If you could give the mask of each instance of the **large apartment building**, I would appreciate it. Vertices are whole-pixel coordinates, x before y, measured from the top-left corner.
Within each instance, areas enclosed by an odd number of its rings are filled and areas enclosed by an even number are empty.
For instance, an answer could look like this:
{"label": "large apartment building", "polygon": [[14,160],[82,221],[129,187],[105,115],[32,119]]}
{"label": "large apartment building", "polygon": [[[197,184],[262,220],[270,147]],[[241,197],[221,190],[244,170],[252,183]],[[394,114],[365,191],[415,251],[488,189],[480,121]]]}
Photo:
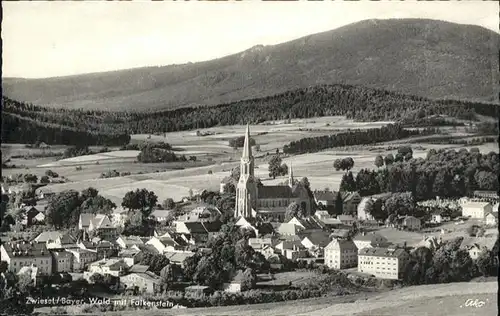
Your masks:
{"label": "large apartment building", "polygon": [[0,246],[0,258],[8,264],[8,270],[17,274],[23,267],[38,267],[38,273],[42,275],[52,275],[52,265],[53,267],[52,257],[45,244],[43,243],[36,243],[24,241],[20,241],[16,242],[8,242]]}
{"label": "large apartment building", "polygon": [[387,279],[398,279],[402,278],[402,274],[409,258],[409,254],[405,249],[392,247],[386,248],[377,248],[364,248],[359,251],[358,262],[358,272],[371,274],[378,278]]}
{"label": "large apartment building", "polygon": [[351,268],[356,266],[357,262],[358,250],[355,244],[352,240],[334,239],[328,244],[324,250],[324,261],[326,265],[330,268],[339,269]]}

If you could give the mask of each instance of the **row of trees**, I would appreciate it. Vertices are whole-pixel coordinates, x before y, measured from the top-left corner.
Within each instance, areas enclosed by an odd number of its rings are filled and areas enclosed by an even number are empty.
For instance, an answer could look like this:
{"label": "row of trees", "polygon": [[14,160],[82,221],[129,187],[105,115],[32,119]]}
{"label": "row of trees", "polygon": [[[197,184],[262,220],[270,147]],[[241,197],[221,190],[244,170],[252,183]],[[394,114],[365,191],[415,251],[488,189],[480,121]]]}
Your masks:
{"label": "row of trees", "polygon": [[[397,153],[395,158],[391,153],[384,158],[376,157],[375,164],[380,168],[376,170],[362,169],[355,176],[349,171],[343,176],[340,186],[341,191],[357,191],[363,196],[387,192],[411,192],[416,201],[432,199],[438,196],[445,198],[458,198],[464,196],[470,196],[474,190],[481,190],[498,191],[499,187],[498,177],[499,171],[499,157],[497,153],[481,154],[477,149],[448,150],[438,150],[430,149],[426,158],[412,158],[412,154],[408,151],[402,151]],[[380,169],[383,165],[387,166]]]}
{"label": "row of trees", "polygon": [[166,132],[206,128],[221,125],[238,125],[250,123],[258,123],[268,120],[281,120],[297,118],[308,118],[322,116],[345,115],[349,118],[363,121],[396,120],[416,121],[421,118],[440,114],[473,120],[476,113],[493,117],[498,117],[498,107],[488,104],[450,100],[439,101],[363,87],[338,84],[336,85],[322,85],[290,91],[272,96],[229,103],[211,107],[204,106],[183,108],[166,111],[144,113],[136,112],[117,112],[74,110],[46,108],[16,101],[3,97],[3,121],[2,138],[3,142],[33,143],[37,141],[43,141],[48,144],[73,144],[77,142],[87,145],[122,145],[129,142],[131,134],[151,134],[159,131]]}
{"label": "row of trees", "polygon": [[393,140],[406,138],[411,136],[431,134],[435,133],[435,129],[431,128],[427,128],[423,130],[410,130],[402,128],[401,125],[394,125],[390,124],[384,127],[362,130],[349,131],[328,136],[322,136],[303,138],[297,141],[294,141],[283,147],[283,152],[289,154],[298,154],[310,152],[316,152],[324,149],[337,147],[357,145],[364,145]]}

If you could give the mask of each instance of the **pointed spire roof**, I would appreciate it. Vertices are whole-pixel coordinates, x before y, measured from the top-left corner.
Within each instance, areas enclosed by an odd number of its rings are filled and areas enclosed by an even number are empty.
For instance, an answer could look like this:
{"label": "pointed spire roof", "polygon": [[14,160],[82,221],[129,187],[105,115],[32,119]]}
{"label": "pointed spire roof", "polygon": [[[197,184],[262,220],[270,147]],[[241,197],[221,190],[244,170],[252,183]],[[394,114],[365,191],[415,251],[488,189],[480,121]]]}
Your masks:
{"label": "pointed spire roof", "polygon": [[249,159],[253,156],[252,155],[250,140],[250,134],[249,125],[247,124],[245,135],[243,150],[242,155],[242,159],[245,160],[251,160]]}

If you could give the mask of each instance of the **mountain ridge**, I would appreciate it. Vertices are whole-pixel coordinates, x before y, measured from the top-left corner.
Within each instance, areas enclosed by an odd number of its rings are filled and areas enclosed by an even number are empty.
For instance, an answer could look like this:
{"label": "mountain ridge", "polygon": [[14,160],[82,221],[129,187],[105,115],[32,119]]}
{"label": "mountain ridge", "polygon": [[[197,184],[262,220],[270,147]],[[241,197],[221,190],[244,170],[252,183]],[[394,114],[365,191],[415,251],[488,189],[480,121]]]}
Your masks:
{"label": "mountain ridge", "polygon": [[333,30],[305,36],[295,40],[275,45],[256,45],[242,52],[207,61],[164,66],[151,66],[106,72],[39,79],[3,79],[4,94],[17,100],[58,107],[117,110],[158,110],[200,105],[213,105],[251,98],[263,97],[299,88],[334,83],[357,85],[432,98],[450,98],[476,101],[497,102],[496,82],[498,65],[497,49],[499,34],[479,26],[458,24],[434,20],[406,19],[366,20],[347,25]]}

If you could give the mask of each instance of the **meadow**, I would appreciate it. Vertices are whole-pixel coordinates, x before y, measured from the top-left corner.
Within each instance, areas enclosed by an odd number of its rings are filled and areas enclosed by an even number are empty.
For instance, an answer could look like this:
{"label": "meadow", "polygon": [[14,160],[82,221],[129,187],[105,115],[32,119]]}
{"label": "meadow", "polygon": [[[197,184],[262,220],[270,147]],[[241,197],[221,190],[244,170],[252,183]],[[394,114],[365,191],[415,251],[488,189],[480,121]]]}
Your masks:
{"label": "meadow", "polygon": [[[229,174],[231,169],[239,165],[240,150],[233,149],[228,144],[229,139],[243,135],[246,126],[239,125],[199,129],[200,134],[209,134],[205,136],[198,136],[196,131],[175,132],[158,135],[132,135],[132,142],[169,142],[180,155],[196,156],[197,161],[146,164],[135,162],[138,151],[115,151],[60,160],[54,157],[30,159],[12,159],[11,163],[23,167],[3,170],[3,176],[18,173],[32,173],[40,176],[50,169],[67,178],[70,182],[62,184],[51,184],[42,189],[56,192],[71,189],[80,191],[91,186],[97,189],[104,195],[116,202],[120,202],[124,194],[128,191],[143,188],[154,191],[159,197],[160,201],[168,197],[179,200],[188,195],[191,189],[195,194],[204,190],[219,190],[220,181]],[[425,157],[429,149],[451,148],[455,149],[477,147],[483,152],[498,151],[498,143],[488,143],[477,146],[429,144],[417,137],[410,140],[400,140],[366,146],[354,146],[330,149],[319,152],[290,156],[283,156],[283,162],[292,167],[296,178],[308,177],[312,190],[327,188],[338,190],[343,172],[334,170],[333,165],[335,159],[351,156],[356,162],[352,171],[356,172],[363,168],[375,168],[374,161],[376,156],[395,152],[398,146],[412,142],[415,157]],[[255,174],[266,184],[275,184],[285,181],[286,177],[270,179],[268,175],[268,157],[278,149],[282,150],[283,144],[305,137],[327,135],[352,129],[381,127],[391,122],[379,122],[361,123],[339,116],[308,119],[299,119],[289,122],[283,121],[267,122],[250,126],[252,136],[260,147],[260,151],[254,151],[256,169]],[[27,149],[20,145],[8,145],[2,145],[2,152],[33,152],[37,149]],[[119,172],[131,172],[129,176],[104,179],[99,178],[101,174],[114,169]],[[443,128],[443,134],[470,137],[464,130]],[[64,146],[53,146],[51,150],[64,150]]]}

